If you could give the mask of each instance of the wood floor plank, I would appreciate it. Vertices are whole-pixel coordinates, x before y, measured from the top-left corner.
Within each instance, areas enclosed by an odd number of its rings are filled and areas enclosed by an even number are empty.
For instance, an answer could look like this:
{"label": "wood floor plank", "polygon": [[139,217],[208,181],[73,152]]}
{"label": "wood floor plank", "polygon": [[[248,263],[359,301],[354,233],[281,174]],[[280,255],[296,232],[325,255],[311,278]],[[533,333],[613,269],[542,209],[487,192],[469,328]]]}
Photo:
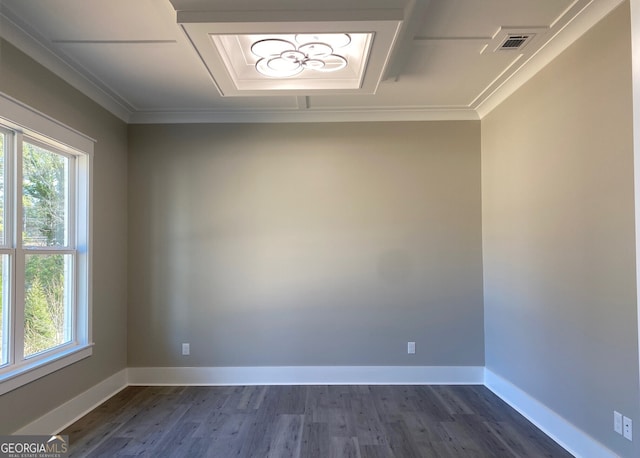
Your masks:
{"label": "wood floor plank", "polygon": [[495,434],[495,429],[488,427],[488,423],[478,416],[469,414],[455,415],[455,422],[459,429],[464,432],[465,436],[470,438],[470,442],[474,444],[479,452],[483,450],[491,450],[496,456],[513,458],[517,458],[509,447],[501,439],[499,435]]}
{"label": "wood floor plank", "polygon": [[441,423],[435,421],[429,416],[422,412],[407,412],[402,415],[403,420],[412,438],[419,444],[423,444],[425,447],[430,444],[442,441],[443,435]]}
{"label": "wood floor plank", "polygon": [[360,449],[357,438],[351,437],[335,436],[331,438],[329,458],[361,458]]}
{"label": "wood floor plank", "polygon": [[414,400],[415,404],[416,410],[427,415],[436,422],[452,421],[452,416],[444,401],[440,397],[435,394],[430,386],[418,386],[416,392],[416,396]]}
{"label": "wood floor plank", "polygon": [[[301,444],[301,448],[300,457],[324,457],[329,456],[330,444],[329,437],[329,429],[327,423],[321,423],[305,421],[303,428],[303,434]],[[308,419],[307,414],[304,418]]]}
{"label": "wood floor plank", "polygon": [[242,410],[255,410],[259,409],[261,405],[267,390],[267,386],[247,386],[243,391],[238,408]]}
{"label": "wood floor plank", "polygon": [[462,397],[458,396],[454,388],[456,387],[442,386],[429,386],[428,389],[439,399],[450,415],[459,414],[474,414],[473,410]]}
{"label": "wood floor plank", "polygon": [[241,455],[240,454],[249,433],[249,424],[251,421],[251,417],[247,415],[238,413],[230,414],[223,414],[224,421],[219,424],[219,428],[208,437],[209,445],[206,456],[218,458],[224,458]]}
{"label": "wood floor plank", "polygon": [[547,437],[541,437],[536,440],[528,440],[528,437],[523,437],[524,432],[515,427],[508,422],[504,422],[494,423],[487,423],[487,427],[493,430],[493,434],[501,439],[512,453],[516,456],[521,457],[539,457],[562,458],[568,458],[572,455],[563,449],[560,449],[554,441]]}
{"label": "wood floor plank", "polygon": [[221,410],[228,398],[229,390],[225,387],[189,387],[179,401],[189,407],[184,416],[184,421],[200,422],[205,421],[210,416],[212,412]]}
{"label": "wood floor plank", "polygon": [[125,457],[129,456],[241,458],[260,457],[322,458],[331,457],[388,458],[431,457],[440,458],[477,457],[551,457],[566,458],[572,456],[484,386],[235,386],[231,387],[128,387],[61,432],[70,437],[70,457]]}
{"label": "wood floor plank", "polygon": [[277,403],[275,409],[275,414],[303,414],[305,410],[306,390],[304,386],[275,386],[277,387],[272,387],[277,394]]}
{"label": "wood floor plank", "polygon": [[361,443],[360,448],[361,458],[394,458],[393,454],[389,447],[385,445],[362,445]]}
{"label": "wood floor plank", "polygon": [[264,406],[251,415],[251,421],[247,423],[247,431],[245,436],[243,445],[238,456],[245,457],[266,457],[269,453],[276,426],[277,415],[276,412],[278,401],[278,395],[274,392],[274,396],[266,396],[263,405]]}
{"label": "wood floor plank", "polygon": [[85,454],[79,455],[76,454],[75,450],[70,450],[70,456],[76,456],[96,458],[122,456],[126,456],[126,450],[130,443],[136,440],[132,438],[114,437],[107,441],[101,442],[99,446],[93,450]]}
{"label": "wood floor plank", "polygon": [[[198,424],[191,422],[182,422],[166,435],[163,438],[152,451],[152,455],[160,457],[173,457],[180,458],[193,455],[189,454],[196,450],[202,455],[210,445],[201,438],[194,438],[192,433],[198,429]],[[144,449],[143,453],[147,452]]]}
{"label": "wood floor plank", "polygon": [[[141,404],[147,400],[146,387],[128,387],[115,395],[106,402],[84,416],[66,429],[68,435],[73,436],[75,445],[71,456],[84,456],[92,450],[98,447],[102,441],[111,437],[121,424],[138,413]],[[105,418],[110,419],[105,422]]]}
{"label": "wood floor plank", "polygon": [[412,436],[406,424],[402,421],[397,421],[392,423],[387,424],[387,433],[389,437],[389,446],[393,453],[396,457],[415,458],[420,458],[424,456],[420,449],[420,446]]}
{"label": "wood floor plank", "polygon": [[352,412],[356,436],[358,437],[360,445],[373,445],[382,448],[388,448],[388,441],[384,426],[376,410],[368,405],[363,405]]}
{"label": "wood floor plank", "polygon": [[281,414],[278,417],[270,445],[268,458],[292,458],[300,456],[300,452],[304,419],[304,415],[288,414]]}

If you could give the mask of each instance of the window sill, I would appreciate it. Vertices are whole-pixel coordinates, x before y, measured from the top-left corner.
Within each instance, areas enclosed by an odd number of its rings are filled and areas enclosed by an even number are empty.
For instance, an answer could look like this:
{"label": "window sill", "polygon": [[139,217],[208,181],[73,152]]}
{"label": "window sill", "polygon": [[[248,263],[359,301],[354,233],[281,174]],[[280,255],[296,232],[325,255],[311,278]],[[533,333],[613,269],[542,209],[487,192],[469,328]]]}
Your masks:
{"label": "window sill", "polygon": [[86,345],[76,345],[41,359],[21,365],[21,366],[0,375],[0,395],[4,394],[72,364],[92,355],[93,343]]}

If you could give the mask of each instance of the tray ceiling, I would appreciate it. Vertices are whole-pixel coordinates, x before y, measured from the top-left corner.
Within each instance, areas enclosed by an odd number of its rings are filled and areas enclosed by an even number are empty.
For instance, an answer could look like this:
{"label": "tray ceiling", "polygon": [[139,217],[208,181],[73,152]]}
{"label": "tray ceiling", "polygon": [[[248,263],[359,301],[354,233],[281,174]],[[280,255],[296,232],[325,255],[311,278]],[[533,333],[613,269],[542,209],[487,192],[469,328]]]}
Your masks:
{"label": "tray ceiling", "polygon": [[[89,2],[85,0],[0,0],[0,35],[127,122],[240,122],[480,119],[621,2],[617,0],[343,0],[324,0],[318,4],[307,0],[111,0],[107,2]],[[294,90],[241,90],[240,85],[229,76],[240,71],[228,69],[221,53],[231,62],[238,51],[215,49],[213,36],[237,35],[238,44],[250,34],[279,33],[321,33],[327,31],[371,33],[372,50],[363,53],[362,74],[355,76],[348,90],[332,84],[310,89],[300,82],[284,81],[280,86]],[[498,49],[508,38],[517,41],[521,36],[525,46],[511,50]]]}

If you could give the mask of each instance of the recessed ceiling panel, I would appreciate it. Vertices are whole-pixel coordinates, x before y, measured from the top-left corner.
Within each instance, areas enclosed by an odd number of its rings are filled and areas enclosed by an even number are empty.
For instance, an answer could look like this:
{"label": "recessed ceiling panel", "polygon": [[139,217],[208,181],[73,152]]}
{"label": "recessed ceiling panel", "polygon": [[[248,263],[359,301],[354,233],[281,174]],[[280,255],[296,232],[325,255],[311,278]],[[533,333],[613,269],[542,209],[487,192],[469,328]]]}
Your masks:
{"label": "recessed ceiling panel", "polygon": [[[381,80],[404,17],[404,11],[400,9],[385,10],[360,10],[355,12],[331,11],[281,11],[268,14],[261,12],[178,11],[178,20],[223,96],[306,95],[330,92],[345,94],[374,94]],[[315,46],[330,47],[321,39],[307,44],[297,42],[298,36],[350,36],[350,42],[345,49],[330,49],[324,57],[315,58],[306,48]],[[270,57],[261,55],[252,47],[261,40],[278,41],[289,44]],[[268,72],[290,68],[291,72],[285,76],[268,74]],[[340,67],[334,72],[318,71],[333,67]],[[294,66],[296,61],[303,64],[299,67]],[[308,63],[313,68],[302,68]],[[243,22],[249,17],[252,22]],[[289,63],[294,62],[293,67],[288,67]]]}
{"label": "recessed ceiling panel", "polygon": [[324,34],[307,33],[301,34],[255,35],[212,35],[211,38],[221,57],[229,73],[237,91],[258,90],[359,89],[362,83],[368,57],[373,39],[373,34],[358,33],[344,34]]}

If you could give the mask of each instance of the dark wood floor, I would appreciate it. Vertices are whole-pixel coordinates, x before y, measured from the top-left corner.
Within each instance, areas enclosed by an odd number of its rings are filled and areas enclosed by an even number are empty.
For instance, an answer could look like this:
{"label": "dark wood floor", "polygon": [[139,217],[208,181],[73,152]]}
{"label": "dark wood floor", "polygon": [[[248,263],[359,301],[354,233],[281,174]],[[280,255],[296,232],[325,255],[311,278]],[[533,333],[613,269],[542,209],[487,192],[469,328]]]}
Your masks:
{"label": "dark wood floor", "polygon": [[243,386],[239,387],[128,387],[62,432],[70,436],[71,456],[84,457],[147,456],[155,457],[353,457],[571,457],[567,452],[483,386]]}

